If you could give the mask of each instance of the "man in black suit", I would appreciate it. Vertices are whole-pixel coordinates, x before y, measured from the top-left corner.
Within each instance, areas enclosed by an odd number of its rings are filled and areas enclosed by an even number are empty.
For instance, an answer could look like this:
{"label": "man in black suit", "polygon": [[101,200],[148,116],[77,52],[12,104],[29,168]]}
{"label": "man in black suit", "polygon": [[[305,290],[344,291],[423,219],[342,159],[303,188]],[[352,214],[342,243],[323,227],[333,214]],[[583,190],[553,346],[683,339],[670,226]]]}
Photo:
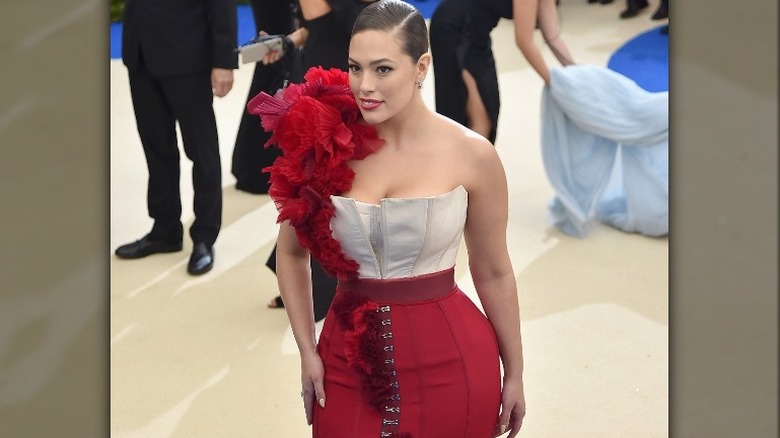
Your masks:
{"label": "man in black suit", "polygon": [[182,135],[184,152],[193,163],[194,212],[195,219],[189,231],[193,242],[193,251],[188,264],[188,272],[193,275],[205,274],[212,268],[214,260],[213,246],[221,226],[222,204],[221,169],[216,122],[212,104],[214,96],[223,97],[231,90],[233,81],[233,69],[237,68],[236,39],[236,5],[234,0],[128,0],[125,6],[122,55],[124,64],[128,67],[131,93],[138,130],[145,153],[149,175],[147,197],[148,212],[154,223],[152,230],[141,239],[117,248],[116,255],[122,259],[135,259],[158,253],[181,251],[182,247],[183,229],[181,221],[180,174],[180,158],[175,127],[177,121]]}

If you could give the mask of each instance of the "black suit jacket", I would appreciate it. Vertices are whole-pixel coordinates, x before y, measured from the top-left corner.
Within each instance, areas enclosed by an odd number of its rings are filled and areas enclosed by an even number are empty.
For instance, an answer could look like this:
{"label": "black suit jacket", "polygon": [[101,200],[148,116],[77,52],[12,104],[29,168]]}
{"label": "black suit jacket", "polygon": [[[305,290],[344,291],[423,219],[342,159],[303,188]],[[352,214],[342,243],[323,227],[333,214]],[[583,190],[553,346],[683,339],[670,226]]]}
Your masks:
{"label": "black suit jacket", "polygon": [[168,76],[191,73],[205,69],[218,68],[233,69],[237,68],[237,54],[233,51],[237,46],[237,21],[235,0],[127,0],[123,19],[122,52],[123,61],[130,71],[136,69],[140,63],[140,53],[143,52],[143,61],[150,72],[158,76]]}

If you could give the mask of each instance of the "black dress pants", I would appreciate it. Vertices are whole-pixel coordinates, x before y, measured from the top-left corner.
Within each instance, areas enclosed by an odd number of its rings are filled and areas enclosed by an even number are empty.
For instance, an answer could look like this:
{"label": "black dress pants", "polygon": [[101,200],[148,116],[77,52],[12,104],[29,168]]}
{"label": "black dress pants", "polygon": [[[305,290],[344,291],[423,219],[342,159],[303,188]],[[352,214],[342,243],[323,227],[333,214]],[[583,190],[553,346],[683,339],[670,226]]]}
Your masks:
{"label": "black dress pants", "polygon": [[221,167],[216,120],[212,105],[213,99],[209,69],[190,74],[171,76],[155,76],[141,62],[139,67],[129,72],[130,87],[138,130],[146,158],[149,176],[147,194],[148,212],[154,223],[150,236],[153,240],[177,242],[182,240],[183,230],[181,222],[180,159],[176,130],[176,121],[179,125],[185,154],[193,162],[192,177],[194,193],[193,207],[195,219],[190,229],[190,235],[193,242],[213,245],[221,228],[222,202]]}

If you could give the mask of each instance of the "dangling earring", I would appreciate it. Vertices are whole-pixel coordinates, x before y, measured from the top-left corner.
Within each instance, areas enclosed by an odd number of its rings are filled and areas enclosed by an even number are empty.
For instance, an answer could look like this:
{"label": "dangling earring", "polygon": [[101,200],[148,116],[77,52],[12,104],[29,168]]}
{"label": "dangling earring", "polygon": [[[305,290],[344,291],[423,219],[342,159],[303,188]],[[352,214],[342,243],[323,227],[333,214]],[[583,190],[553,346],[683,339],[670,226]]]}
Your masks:
{"label": "dangling earring", "polygon": [[420,89],[422,88],[423,82],[424,81],[419,81],[417,84],[417,88]]}

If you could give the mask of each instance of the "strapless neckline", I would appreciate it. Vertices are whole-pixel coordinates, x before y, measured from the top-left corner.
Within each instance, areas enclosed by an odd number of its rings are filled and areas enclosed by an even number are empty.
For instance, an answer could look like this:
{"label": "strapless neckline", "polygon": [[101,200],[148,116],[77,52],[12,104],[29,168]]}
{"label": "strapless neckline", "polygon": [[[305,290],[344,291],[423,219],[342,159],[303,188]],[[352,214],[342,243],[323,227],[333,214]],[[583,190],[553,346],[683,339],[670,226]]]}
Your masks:
{"label": "strapless neckline", "polygon": [[336,212],[331,222],[331,228],[334,238],[342,245],[342,250],[347,257],[358,262],[360,266],[358,275],[362,278],[403,278],[435,272],[453,267],[465,224],[468,205],[468,192],[461,184],[448,192],[432,196],[416,197],[388,197],[380,199],[376,204],[341,196],[331,195]]}
{"label": "strapless neckline", "polygon": [[372,206],[381,206],[383,203],[388,202],[415,201],[436,199],[446,197],[460,191],[467,192],[464,186],[461,184],[449,191],[441,194],[421,197],[385,197],[380,199],[378,203],[362,201],[354,198],[337,195],[330,195],[334,198],[338,198],[354,202],[356,204]]}

